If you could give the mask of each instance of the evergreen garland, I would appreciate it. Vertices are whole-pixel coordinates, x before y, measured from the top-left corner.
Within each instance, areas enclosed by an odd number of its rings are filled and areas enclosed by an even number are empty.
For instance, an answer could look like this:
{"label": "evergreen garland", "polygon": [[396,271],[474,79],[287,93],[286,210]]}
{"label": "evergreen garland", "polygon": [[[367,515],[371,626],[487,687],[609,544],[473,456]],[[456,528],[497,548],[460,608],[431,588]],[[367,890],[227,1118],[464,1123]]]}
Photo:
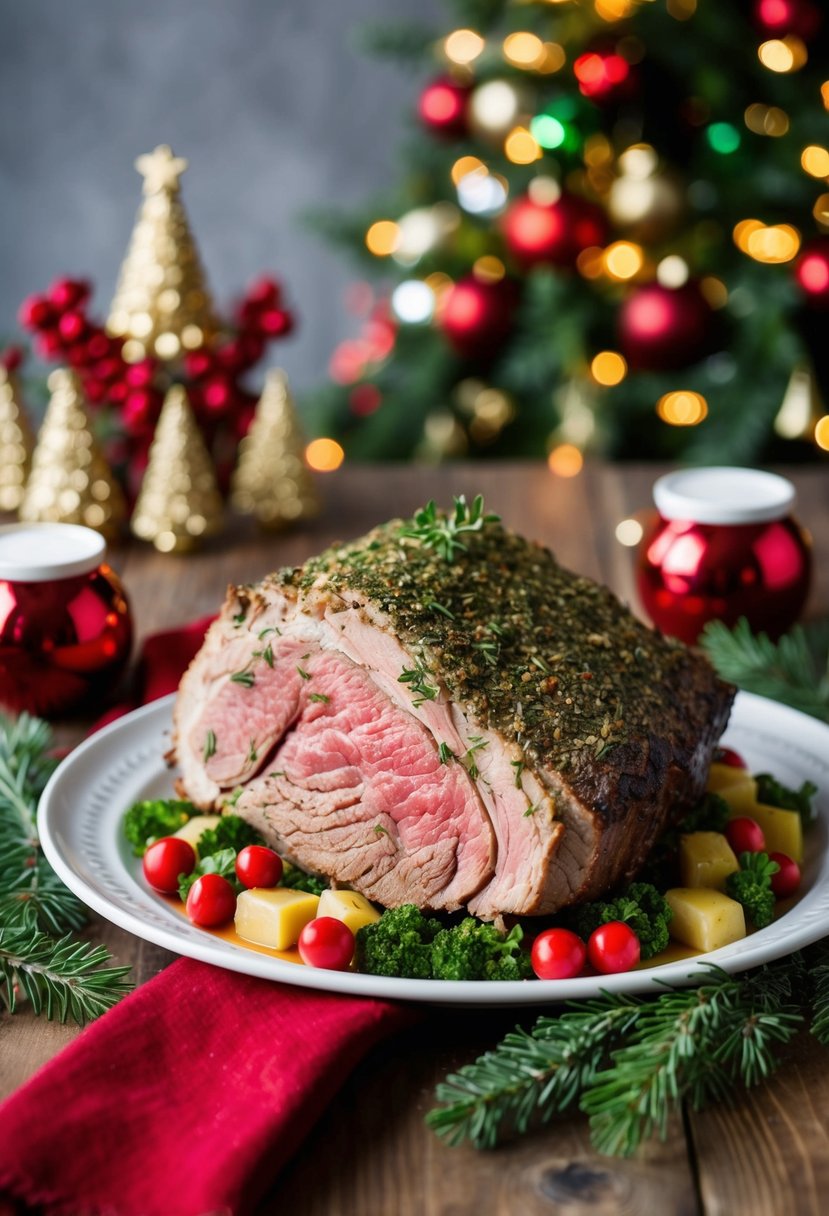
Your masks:
{"label": "evergreen garland", "polygon": [[105,948],[76,940],[72,935],[88,921],[85,906],[65,887],[42,854],[37,833],[36,814],[38,800],[57,762],[50,754],[52,739],[49,725],[24,713],[15,720],[0,716],[0,1001],[11,1014],[22,996],[29,1001],[34,1012],[63,1022],[70,1018],[82,1025],[114,1004],[131,987],[125,980],[129,967],[104,967],[110,957]]}

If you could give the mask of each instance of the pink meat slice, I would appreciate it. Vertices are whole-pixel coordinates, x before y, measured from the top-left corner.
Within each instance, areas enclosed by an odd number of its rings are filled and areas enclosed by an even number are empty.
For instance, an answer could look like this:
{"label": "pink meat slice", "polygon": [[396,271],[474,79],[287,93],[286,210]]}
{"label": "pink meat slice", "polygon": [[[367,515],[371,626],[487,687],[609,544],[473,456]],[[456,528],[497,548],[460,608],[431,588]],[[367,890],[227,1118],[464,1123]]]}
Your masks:
{"label": "pink meat slice", "polygon": [[333,876],[381,903],[399,903],[401,890],[422,907],[451,909],[462,906],[491,878],[494,868],[495,849],[491,824],[473,783],[461,764],[443,765],[428,730],[410,715],[403,714],[373,683],[366,671],[338,652],[325,650],[307,636],[271,637],[267,661],[261,656],[244,668],[242,683],[227,673],[190,726],[186,744],[191,754],[209,754],[203,769],[220,796],[243,786],[234,810],[253,823],[280,852],[307,868]]}

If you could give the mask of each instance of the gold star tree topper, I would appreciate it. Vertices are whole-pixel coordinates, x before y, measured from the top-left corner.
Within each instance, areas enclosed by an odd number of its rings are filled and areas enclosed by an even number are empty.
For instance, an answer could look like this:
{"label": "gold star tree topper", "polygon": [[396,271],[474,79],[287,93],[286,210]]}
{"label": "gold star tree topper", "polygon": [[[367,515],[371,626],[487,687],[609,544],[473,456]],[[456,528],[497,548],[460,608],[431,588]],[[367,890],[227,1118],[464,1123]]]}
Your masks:
{"label": "gold star tree topper", "polygon": [[210,343],[217,333],[218,325],[204,272],[181,198],[179,179],[187,167],[186,159],[174,156],[170,147],[162,144],[151,153],[139,156],[134,164],[144,178],[143,199],[120,275],[107,324],[110,334],[124,338],[123,355],[131,363],[149,356],[174,364],[184,353]]}

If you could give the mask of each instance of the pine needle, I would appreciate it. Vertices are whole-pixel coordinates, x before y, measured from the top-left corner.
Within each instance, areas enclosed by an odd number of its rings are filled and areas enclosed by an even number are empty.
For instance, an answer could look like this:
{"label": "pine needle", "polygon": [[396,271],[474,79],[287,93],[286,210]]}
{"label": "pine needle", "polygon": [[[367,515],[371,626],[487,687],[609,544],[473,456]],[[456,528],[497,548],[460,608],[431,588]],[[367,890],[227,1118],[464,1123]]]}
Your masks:
{"label": "pine needle", "polygon": [[10,1012],[14,1012],[20,994],[28,999],[35,1014],[45,1013],[46,1017],[65,1023],[70,1017],[81,1026],[100,1015],[117,1002],[131,987],[125,980],[129,967],[103,967],[110,957],[105,948],[65,937],[57,941],[36,931],[1,929],[0,934],[0,999]]}
{"label": "pine needle", "polygon": [[34,1012],[63,1022],[70,1018],[82,1025],[113,1005],[131,986],[124,981],[129,968],[103,966],[110,959],[106,949],[76,940],[70,935],[85,925],[88,919],[86,908],[59,879],[40,850],[36,821],[38,800],[57,762],[50,755],[52,732],[46,723],[22,713],[16,720],[0,716],[0,932],[0,1002],[12,1013],[22,997],[28,1000]]}
{"label": "pine needle", "polygon": [[[608,994],[582,1005],[566,1004],[559,1018],[540,1017],[530,1031],[515,1029],[496,1047],[437,1086],[438,1107],[427,1115],[427,1124],[451,1146],[467,1141],[479,1148],[492,1148],[509,1134],[521,1133],[577,1106],[590,1116],[591,1136],[599,1152],[627,1156],[650,1134],[666,1137],[669,1117],[686,1100],[696,1109],[713,1100],[726,1100],[737,1085],[752,1086],[770,1075],[779,1061],[779,1048],[791,1039],[805,1019],[791,996],[803,972],[802,960],[795,956],[745,976],[733,977],[713,967],[706,982],[691,990],[668,989],[650,1001]],[[827,973],[825,1009],[829,1033],[829,977]]]}
{"label": "pine needle", "polygon": [[775,644],[765,633],[753,634],[746,618],[740,618],[732,631],[721,622],[709,622],[702,633],[701,644],[721,676],[750,692],[779,701],[823,721],[829,722],[829,619],[795,627]]}

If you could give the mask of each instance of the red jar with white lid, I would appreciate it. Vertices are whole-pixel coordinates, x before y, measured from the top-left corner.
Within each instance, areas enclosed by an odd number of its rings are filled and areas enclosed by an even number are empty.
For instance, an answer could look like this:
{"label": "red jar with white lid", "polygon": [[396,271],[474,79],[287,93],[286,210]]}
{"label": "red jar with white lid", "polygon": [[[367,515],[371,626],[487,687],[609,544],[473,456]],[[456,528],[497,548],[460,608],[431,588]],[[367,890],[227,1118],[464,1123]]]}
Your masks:
{"label": "red jar with white lid", "polygon": [[754,631],[763,631],[776,639],[796,622],[807,599],[811,577],[811,541],[794,516],[795,490],[791,482],[777,474],[746,468],[717,467],[679,470],[657,480],[653,492],[658,518],[640,542],[636,582],[643,605],[654,624],[663,632],[693,645],[707,621],[718,619],[731,626],[745,616]]}
{"label": "red jar with white lid", "polygon": [[119,579],[106,563],[106,541],[96,531],[77,525],[53,523],[23,523],[0,527],[0,705],[14,714],[24,710],[40,716],[55,717],[82,708],[95,713],[113,691],[129,657],[132,639],[132,622],[129,606]]}

